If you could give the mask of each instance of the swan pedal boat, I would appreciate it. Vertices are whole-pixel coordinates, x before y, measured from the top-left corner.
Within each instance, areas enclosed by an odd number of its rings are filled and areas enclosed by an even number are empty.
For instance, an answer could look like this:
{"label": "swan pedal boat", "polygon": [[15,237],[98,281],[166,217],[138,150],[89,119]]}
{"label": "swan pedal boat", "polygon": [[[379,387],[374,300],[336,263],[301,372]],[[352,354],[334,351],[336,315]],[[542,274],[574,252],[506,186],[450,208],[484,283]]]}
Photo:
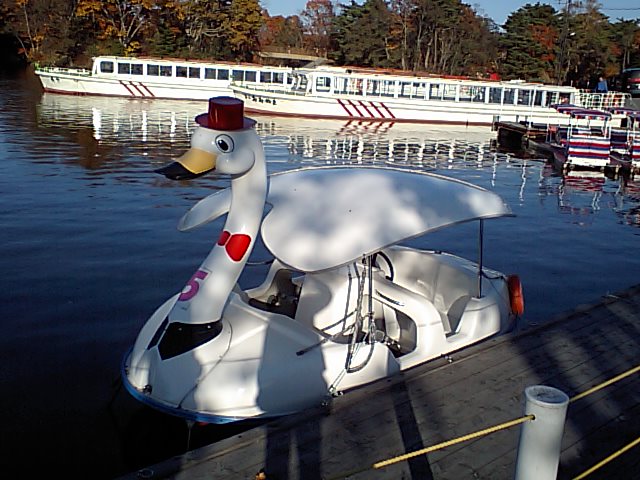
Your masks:
{"label": "swan pedal boat", "polygon": [[[195,117],[199,126],[191,137],[191,150],[159,172],[177,180],[215,172],[231,175],[231,186],[199,201],[180,221],[179,230],[190,230],[227,215],[223,230],[208,256],[184,288],[159,307],[142,328],[135,343],[122,362],[123,385],[138,400],[161,411],[193,421],[219,424],[244,420],[259,420],[291,414],[326,402],[334,395],[394,374],[510,330],[524,307],[519,277],[505,275],[458,256],[439,251],[410,248],[399,243],[442,228],[474,220],[480,221],[480,236],[486,219],[513,215],[498,195],[469,183],[429,173],[385,167],[325,167],[301,169],[267,176],[263,147],[250,119],[244,118],[242,101],[227,97],[211,98],[208,113]],[[242,291],[237,283],[258,235],[274,258],[261,285]]]}

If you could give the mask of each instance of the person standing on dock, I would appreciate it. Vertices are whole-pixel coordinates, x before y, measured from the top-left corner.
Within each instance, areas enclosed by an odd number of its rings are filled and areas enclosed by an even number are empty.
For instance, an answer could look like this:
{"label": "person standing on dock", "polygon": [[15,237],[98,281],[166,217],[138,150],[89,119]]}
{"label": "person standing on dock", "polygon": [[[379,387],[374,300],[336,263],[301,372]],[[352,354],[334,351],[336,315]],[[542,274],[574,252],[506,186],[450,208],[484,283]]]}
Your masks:
{"label": "person standing on dock", "polygon": [[597,84],[595,90],[596,93],[607,93],[608,91],[608,87],[606,79],[604,77],[600,76]]}

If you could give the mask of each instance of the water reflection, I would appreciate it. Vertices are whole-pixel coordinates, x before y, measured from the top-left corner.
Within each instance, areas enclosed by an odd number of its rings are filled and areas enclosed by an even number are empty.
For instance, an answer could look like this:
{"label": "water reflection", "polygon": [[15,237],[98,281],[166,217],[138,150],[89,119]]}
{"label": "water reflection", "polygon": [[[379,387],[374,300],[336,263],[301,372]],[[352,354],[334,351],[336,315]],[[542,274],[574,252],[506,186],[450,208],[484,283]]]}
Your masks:
{"label": "water reflection", "polygon": [[[458,127],[358,121],[297,119],[258,115],[256,129],[264,141],[270,172],[310,165],[343,164],[388,164],[431,171],[464,170],[482,170],[490,172],[489,184],[494,187],[499,166],[521,171],[518,200],[524,203],[527,179],[531,177],[531,168],[539,169],[539,195],[556,197],[558,208],[570,221],[583,226],[591,225],[595,214],[602,208],[612,208],[626,225],[640,226],[638,215],[640,209],[639,180],[625,178],[608,179],[600,172],[570,172],[564,176],[543,159],[527,159],[515,152],[496,149],[495,132],[485,127]],[[75,154],[65,156],[88,170],[133,171],[157,168],[184,151],[195,126],[194,117],[206,109],[206,102],[147,100],[43,94],[37,109],[37,124],[49,137],[59,137],[75,148]],[[214,188],[227,187],[225,180],[215,183]],[[474,182],[474,176],[467,172],[466,179]]]}
{"label": "water reflection", "polygon": [[[447,164],[462,162],[472,166],[497,157],[492,147],[493,133],[487,127],[475,127],[456,129],[397,123],[310,120],[256,116],[258,133],[270,144],[286,143],[290,157],[285,160],[291,163],[393,163],[431,168],[448,168]],[[95,97],[75,97],[44,93],[39,106],[38,121],[40,126],[51,131],[77,135],[76,141],[86,149],[86,155],[104,156],[103,148],[126,140],[129,154],[155,155],[177,144],[182,147],[195,127],[194,117],[207,108],[204,102],[142,100]],[[272,156],[271,161],[281,160]],[[500,154],[509,159],[509,154]]]}

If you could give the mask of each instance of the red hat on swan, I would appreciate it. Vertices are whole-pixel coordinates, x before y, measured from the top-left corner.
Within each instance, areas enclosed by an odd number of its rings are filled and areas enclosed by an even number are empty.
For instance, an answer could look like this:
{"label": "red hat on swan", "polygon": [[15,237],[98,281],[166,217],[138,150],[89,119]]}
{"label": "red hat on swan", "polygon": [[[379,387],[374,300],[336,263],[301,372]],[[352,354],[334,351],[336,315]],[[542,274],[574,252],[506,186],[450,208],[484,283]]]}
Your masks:
{"label": "red hat on swan", "polygon": [[244,104],[242,100],[231,97],[222,96],[209,98],[209,112],[198,115],[195,119],[198,124],[203,127],[216,130],[229,131],[247,129],[253,127],[256,122],[252,119],[244,117]]}

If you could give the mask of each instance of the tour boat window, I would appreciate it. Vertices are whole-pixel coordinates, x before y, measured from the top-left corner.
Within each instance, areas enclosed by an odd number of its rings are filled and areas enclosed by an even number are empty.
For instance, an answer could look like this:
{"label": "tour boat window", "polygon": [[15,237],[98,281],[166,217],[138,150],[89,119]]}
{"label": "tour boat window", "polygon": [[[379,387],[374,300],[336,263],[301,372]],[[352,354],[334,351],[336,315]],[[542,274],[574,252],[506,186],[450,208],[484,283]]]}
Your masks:
{"label": "tour boat window", "polygon": [[346,93],[349,94],[354,95],[362,95],[363,79],[361,78],[351,78],[347,83],[347,89]]}
{"label": "tour boat window", "polygon": [[100,64],[100,71],[103,73],[113,73],[114,71],[114,63],[111,61],[101,61]]}
{"label": "tour boat window", "polygon": [[229,80],[229,70],[225,69],[218,69],[217,79],[220,80]]}
{"label": "tour boat window", "polygon": [[413,89],[412,96],[415,98],[419,98],[424,99],[427,93],[426,83],[422,82],[414,82],[413,85]]}
{"label": "tour boat window", "polygon": [[184,66],[176,66],[176,77],[183,78],[187,78],[188,74],[188,67]]}
{"label": "tour boat window", "polygon": [[455,100],[456,98],[457,89],[458,85],[454,84],[444,84],[444,89],[443,96],[444,100]]}
{"label": "tour boat window", "polygon": [[367,81],[367,85],[366,90],[367,96],[375,96],[379,95],[379,80],[374,80],[370,79]]}
{"label": "tour boat window", "polygon": [[199,67],[189,67],[188,74],[190,79],[191,78],[200,78],[201,70],[201,68]]}
{"label": "tour boat window", "polygon": [[272,72],[260,72],[260,83],[273,83],[272,74]]}
{"label": "tour boat window", "polygon": [[256,82],[257,77],[257,73],[254,71],[246,71],[245,74],[245,81],[250,82]]}
{"label": "tour boat window", "polygon": [[386,96],[393,97],[395,92],[396,81],[394,80],[383,80],[381,83],[381,88],[380,95],[382,96]]}
{"label": "tour boat window", "polygon": [[429,97],[430,99],[437,100],[442,100],[443,93],[444,89],[442,84],[430,84]]}
{"label": "tour boat window", "polygon": [[543,105],[544,91],[538,90],[536,91],[535,92],[534,101],[534,105],[540,106]]}
{"label": "tour boat window", "polygon": [[123,74],[127,75],[130,74],[130,67],[131,67],[130,63],[118,63],[118,74]]}
{"label": "tour boat window", "polygon": [[489,103],[499,104],[503,102],[502,101],[503,88],[499,87],[490,87],[489,90]]}
{"label": "tour boat window", "polygon": [[285,84],[286,82],[285,78],[285,74],[281,72],[274,72],[273,75],[273,83]]}
{"label": "tour boat window", "polygon": [[468,85],[461,85],[460,88],[459,101],[466,102],[471,102],[474,94],[473,89],[473,87]]}
{"label": "tour boat window", "polygon": [[215,80],[216,78],[216,69],[212,68],[205,68],[205,74],[204,78],[207,79]]}
{"label": "tour boat window", "polygon": [[473,87],[473,93],[472,102],[484,103],[486,98],[487,87],[481,86],[477,86]]}
{"label": "tour boat window", "polygon": [[131,64],[131,74],[134,75],[143,75],[143,64]]}
{"label": "tour boat window", "polygon": [[171,66],[166,65],[160,67],[160,75],[162,76],[169,77],[173,75],[173,67]]}
{"label": "tour boat window", "polygon": [[[324,77],[320,76],[316,78],[316,91],[327,92],[331,90],[331,77]],[[347,83],[344,78],[340,78],[338,84],[344,86],[341,88],[339,93],[347,93],[344,87]]]}
{"label": "tour boat window", "polygon": [[504,91],[503,104],[514,104],[515,98],[515,89],[511,88],[505,88]]}
{"label": "tour boat window", "polygon": [[244,70],[233,70],[232,75],[233,82],[234,81],[238,81],[242,82],[244,79],[244,74],[245,74]]}
{"label": "tour boat window", "polygon": [[411,98],[412,94],[412,90],[413,84],[408,82],[400,82],[399,85],[399,92],[398,96],[400,97]]}
{"label": "tour boat window", "polygon": [[520,105],[527,105],[527,106],[531,104],[532,97],[532,93],[534,93],[530,90],[524,90],[521,89],[517,90],[517,104]]}
{"label": "tour boat window", "polygon": [[148,64],[147,67],[147,75],[152,76],[159,76],[160,74],[160,66],[158,65],[152,64]]}

